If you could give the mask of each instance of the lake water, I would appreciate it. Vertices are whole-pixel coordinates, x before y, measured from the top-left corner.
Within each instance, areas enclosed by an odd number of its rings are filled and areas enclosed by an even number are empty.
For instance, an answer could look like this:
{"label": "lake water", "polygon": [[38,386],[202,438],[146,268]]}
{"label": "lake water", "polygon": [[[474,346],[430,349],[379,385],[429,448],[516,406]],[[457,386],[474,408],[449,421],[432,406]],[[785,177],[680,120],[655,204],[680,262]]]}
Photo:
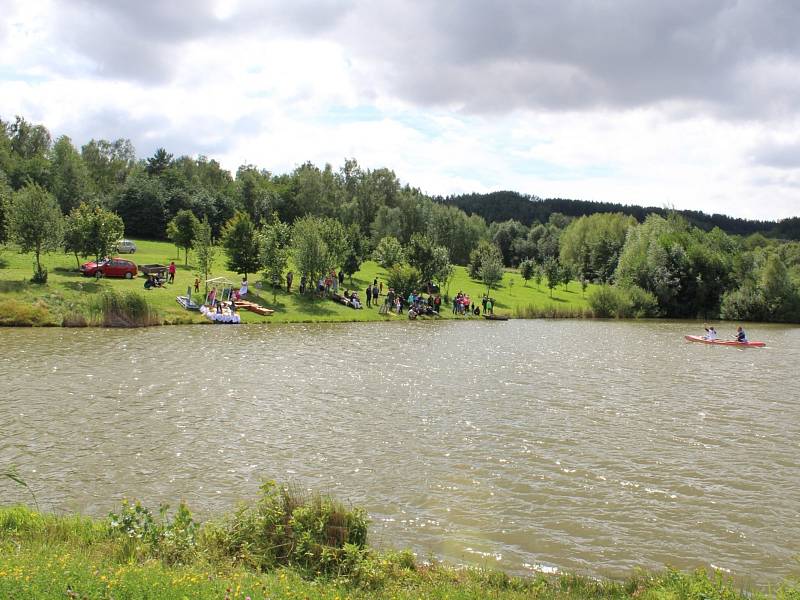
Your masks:
{"label": "lake water", "polygon": [[[800,355],[800,328],[758,325],[747,328],[751,339],[764,339],[767,349],[741,349],[685,343],[682,336],[699,330],[697,323],[530,320],[502,322],[420,322],[324,325],[163,327],[140,330],[0,329],[0,467],[14,464],[35,491],[42,509],[104,515],[124,497],[141,498],[149,507],[185,500],[200,517],[214,516],[255,495],[262,479],[276,479],[332,494],[370,511],[370,542],[380,547],[411,547],[421,556],[502,568],[515,573],[559,569],[604,576],[621,576],[634,566],[691,568],[712,565],[760,586],[800,573],[800,385],[796,374]],[[24,489],[0,480],[1,502],[30,501]]]}

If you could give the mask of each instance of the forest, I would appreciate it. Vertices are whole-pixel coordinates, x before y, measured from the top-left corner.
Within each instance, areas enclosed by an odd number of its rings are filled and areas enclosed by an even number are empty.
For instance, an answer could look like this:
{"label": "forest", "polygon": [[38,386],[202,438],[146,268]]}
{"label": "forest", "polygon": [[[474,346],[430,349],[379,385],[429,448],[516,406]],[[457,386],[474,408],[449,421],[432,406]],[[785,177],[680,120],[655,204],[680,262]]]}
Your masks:
{"label": "forest", "polygon": [[276,281],[291,267],[313,280],[333,268],[355,273],[362,261],[373,258],[408,286],[448,280],[455,265],[467,266],[472,277],[491,286],[501,280],[503,269],[519,269],[525,280],[543,278],[550,285],[571,281],[600,284],[589,299],[596,316],[634,316],[691,317],[800,322],[800,218],[759,222],[719,215],[574,200],[544,199],[511,192],[433,198],[399,179],[390,168],[366,169],[350,158],[338,168],[304,163],[288,173],[275,173],[257,165],[243,164],[232,174],[211,157],[175,156],[162,147],[148,158],[138,158],[130,139],[92,139],[78,147],[65,135],[54,138],[46,127],[19,117],[0,123],[0,243],[36,255],[33,281],[46,282],[47,275],[38,262],[39,253],[58,251],[84,256],[103,256],[119,236],[170,241],[201,256],[211,244],[223,247],[229,268],[243,274],[261,272]]}

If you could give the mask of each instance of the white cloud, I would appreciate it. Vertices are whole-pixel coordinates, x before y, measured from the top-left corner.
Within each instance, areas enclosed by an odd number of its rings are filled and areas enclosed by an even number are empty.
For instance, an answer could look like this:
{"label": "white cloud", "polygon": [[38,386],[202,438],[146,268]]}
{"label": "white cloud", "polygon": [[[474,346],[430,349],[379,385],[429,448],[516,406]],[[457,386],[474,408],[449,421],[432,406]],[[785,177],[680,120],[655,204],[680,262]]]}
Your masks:
{"label": "white cloud", "polygon": [[[345,157],[356,157],[364,167],[391,167],[403,181],[434,195],[510,189],[545,197],[567,197],[694,209],[745,217],[780,218],[798,214],[795,151],[800,130],[795,100],[800,99],[796,39],[779,33],[760,50],[756,38],[741,37],[740,48],[731,49],[731,32],[747,32],[748,1],[736,6],[705,0],[694,11],[636,8],[627,27],[614,23],[614,10],[591,23],[563,7],[547,14],[549,3],[535,4],[538,20],[506,3],[487,13],[477,5],[349,3],[298,4],[289,12],[278,2],[265,11],[244,1],[237,3],[199,3],[153,13],[160,21],[150,30],[145,6],[134,8],[84,2],[68,7],[47,3],[11,2],[0,38],[0,118],[9,119],[18,113],[82,144],[92,138],[131,137],[141,157],[164,145],[172,154],[207,154],[232,170],[247,162],[280,174],[306,161],[340,166]],[[627,56],[632,52],[657,52],[647,35],[667,44],[663,55]],[[689,65],[695,48],[711,52],[696,65]],[[783,19],[792,24],[796,16],[789,3]],[[756,14],[753,27],[773,22]],[[603,32],[631,38],[604,40]],[[103,62],[116,42],[119,51]],[[95,33],[95,40],[77,39]]]}

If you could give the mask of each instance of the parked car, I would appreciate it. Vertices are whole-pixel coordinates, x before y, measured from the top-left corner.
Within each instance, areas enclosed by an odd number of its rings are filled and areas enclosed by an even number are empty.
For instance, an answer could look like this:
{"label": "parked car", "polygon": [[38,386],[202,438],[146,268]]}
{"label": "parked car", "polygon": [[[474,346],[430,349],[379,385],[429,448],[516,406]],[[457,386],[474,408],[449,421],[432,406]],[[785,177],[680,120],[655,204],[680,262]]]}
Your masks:
{"label": "parked car", "polygon": [[83,264],[80,268],[82,274],[86,276],[97,276],[99,272],[100,276],[112,277],[123,277],[130,279],[137,275],[137,265],[132,261],[125,259],[115,257],[100,260],[99,263],[92,261]]}
{"label": "parked car", "polygon": [[122,253],[128,253],[132,254],[136,252],[137,248],[135,243],[132,240],[124,239],[117,242],[117,252]]}

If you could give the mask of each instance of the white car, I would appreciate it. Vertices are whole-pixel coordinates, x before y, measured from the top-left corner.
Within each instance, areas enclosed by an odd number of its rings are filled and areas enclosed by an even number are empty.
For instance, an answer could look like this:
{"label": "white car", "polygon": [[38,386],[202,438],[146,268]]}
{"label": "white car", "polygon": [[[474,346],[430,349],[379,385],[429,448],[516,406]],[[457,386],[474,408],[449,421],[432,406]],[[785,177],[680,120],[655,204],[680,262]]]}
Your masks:
{"label": "white car", "polygon": [[128,253],[132,254],[135,253],[137,248],[135,243],[130,240],[124,239],[117,242],[117,253]]}

